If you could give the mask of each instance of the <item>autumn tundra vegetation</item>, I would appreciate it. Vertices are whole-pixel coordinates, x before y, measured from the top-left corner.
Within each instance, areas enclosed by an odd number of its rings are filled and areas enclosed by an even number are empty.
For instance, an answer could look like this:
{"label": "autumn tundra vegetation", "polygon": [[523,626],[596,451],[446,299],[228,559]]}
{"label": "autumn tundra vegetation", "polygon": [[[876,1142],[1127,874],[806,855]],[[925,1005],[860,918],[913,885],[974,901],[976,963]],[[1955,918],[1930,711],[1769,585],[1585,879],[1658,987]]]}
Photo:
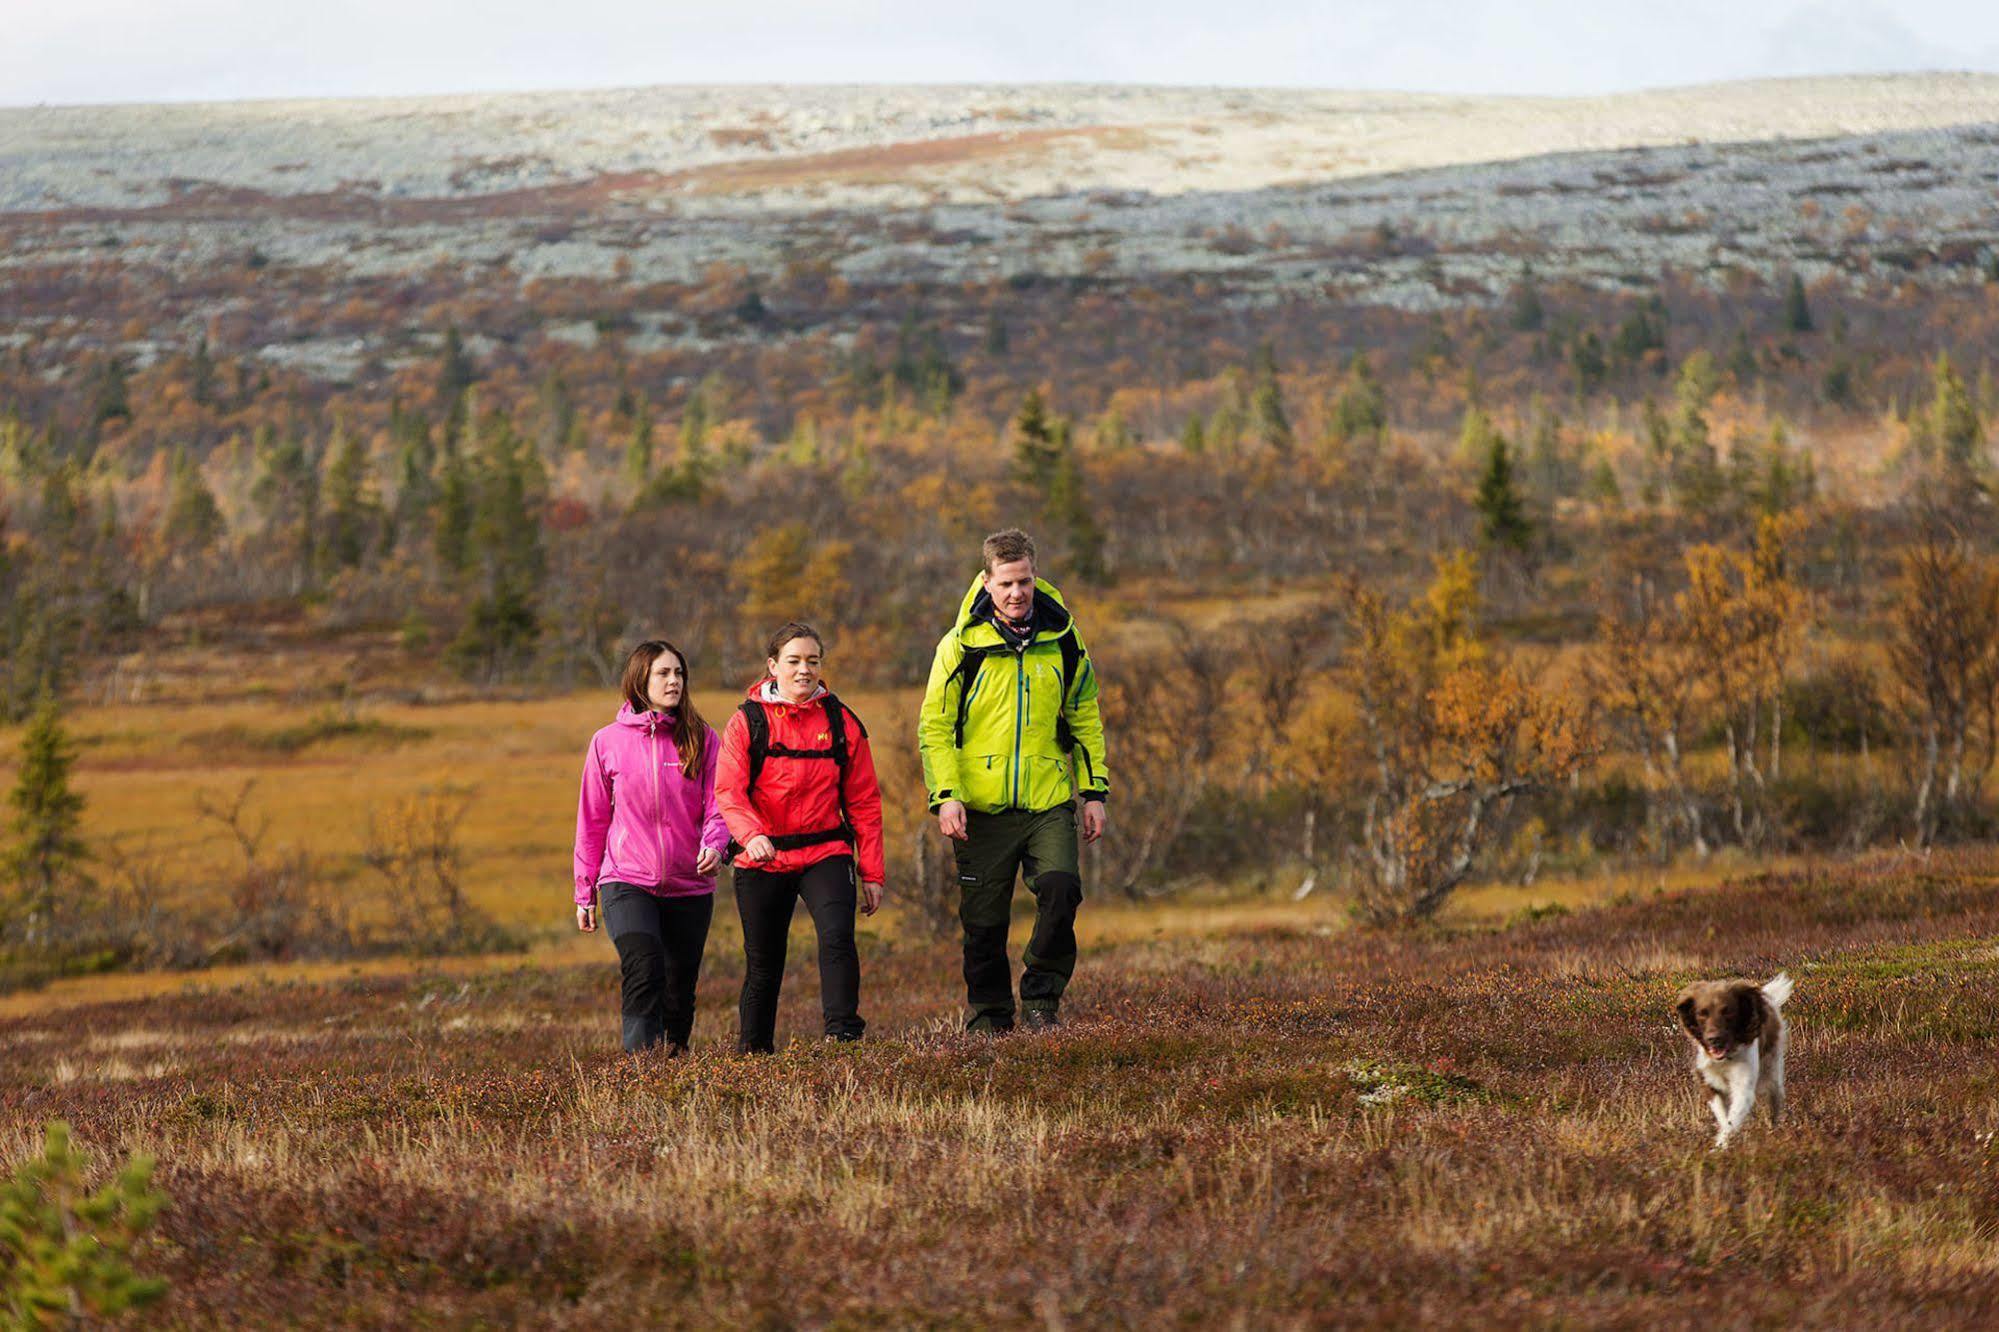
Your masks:
{"label": "autumn tundra vegetation", "polygon": [[[233,314],[137,358],[106,342],[15,340],[0,356],[0,706],[14,725],[2,974],[14,986],[85,972],[336,959],[354,971],[0,1018],[5,1157],[76,1170],[56,1119],[103,1159],[152,1158],[104,1212],[149,1223],[137,1268],[103,1281],[189,1325],[282,1309],[298,1321],[755,1322],[1202,1322],[1256,1306],[1293,1321],[1751,1322],[1993,1314],[1996,1232],[1990,773],[1999,744],[1999,582],[1989,429],[1998,286],[1975,264],[1957,286],[1663,270],[1641,290],[1606,293],[1522,264],[1506,298],[1419,311],[1332,305],[1307,293],[1250,306],[1199,282],[856,286],[811,263],[638,290],[582,281],[348,292],[328,326],[422,310],[432,349],[335,384],[231,350]],[[760,635],[799,614],[826,630],[841,690],[874,731],[890,854],[887,922],[864,932],[871,1039],[850,1051],[796,1043],[763,1060],[726,1054],[719,1024],[742,959],[717,936],[689,1058],[624,1060],[605,1038],[611,969],[539,958],[564,922],[576,746],[608,717],[625,648],[661,631],[689,650],[697,696],[731,699],[760,668]],[[1085,854],[1089,940],[1062,1033],[978,1044],[954,1031],[955,874],[923,806],[913,715],[923,670],[986,532],[1018,521],[1091,626],[1113,769],[1112,833]],[[1666,1002],[1690,978],[1792,973],[1794,1123],[1710,1161]],[[92,266],[8,289],[14,309],[97,328],[148,296]],[[678,309],[703,337],[662,350],[625,347],[635,309]],[[595,321],[588,347],[526,336],[554,316]],[[835,305],[859,334],[811,337],[813,313]],[[435,960],[364,971],[360,959],[411,952]],[[259,301],[260,265],[226,279]]]}
{"label": "autumn tundra vegetation", "polygon": [[[1100,890],[1147,896],[1214,880],[1261,891],[1324,890],[1373,922],[1429,917],[1473,876],[1519,879],[1693,859],[1930,845],[1982,835],[1999,722],[1999,569],[1990,554],[1988,418],[1999,399],[1982,357],[1998,289],[1979,280],[1916,301],[1885,276],[1870,283],[1732,274],[1724,285],[1669,272],[1630,297],[1540,278],[1527,261],[1503,303],[1418,314],[1297,299],[1255,312],[1190,291],[1018,283],[987,289],[859,289],[805,263],[768,278],[722,268],[686,288],[621,294],[614,284],[445,293],[433,357],[382,365],[369,383],[326,384],[226,350],[205,331],[147,361],[18,341],[0,360],[6,662],[0,706],[22,723],[7,965],[26,974],[67,951],[91,966],[310,955],[395,947],[474,951],[507,941],[516,920],[480,912],[480,782],[438,783],[352,808],[331,856],[272,803],[273,781],[316,755],[422,749],[424,706],[605,688],[631,641],[666,626],[698,663],[696,689],[736,688],[756,671],[759,628],[809,610],[835,636],[843,689],[879,689],[892,752],[913,748],[912,689],[978,536],[1011,520],[1033,526],[1065,584],[1092,609],[1129,825],[1091,867]],[[88,740],[79,776],[116,781],[129,736],[93,734],[95,718],[193,701],[274,707],[279,725],[228,722],[180,737],[181,759],[231,757],[147,829],[233,855],[231,931],[157,917],[190,867],[168,846],[95,848],[67,775],[72,731]],[[715,334],[709,349],[620,353],[616,309],[639,299],[682,305]],[[949,916],[945,860],[908,819],[890,830],[911,920]],[[597,301],[612,310],[594,347],[507,341],[523,317]],[[878,320],[845,344],[771,336],[829,307]],[[886,757],[892,805],[917,798],[914,768]],[[115,309],[138,299],[102,274],[77,288]],[[62,293],[25,283],[10,301],[53,310]]]}

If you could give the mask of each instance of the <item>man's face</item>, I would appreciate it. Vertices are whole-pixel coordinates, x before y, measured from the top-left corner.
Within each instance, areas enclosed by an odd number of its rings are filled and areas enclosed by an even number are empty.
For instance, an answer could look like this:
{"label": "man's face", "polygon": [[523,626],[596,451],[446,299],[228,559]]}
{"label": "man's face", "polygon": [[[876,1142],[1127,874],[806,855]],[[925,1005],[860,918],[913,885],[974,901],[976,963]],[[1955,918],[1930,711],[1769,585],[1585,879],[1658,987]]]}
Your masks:
{"label": "man's face", "polygon": [[999,614],[1008,620],[1018,623],[1027,620],[1032,609],[1035,574],[1032,559],[1023,559],[991,566],[983,575],[984,587],[991,597]]}

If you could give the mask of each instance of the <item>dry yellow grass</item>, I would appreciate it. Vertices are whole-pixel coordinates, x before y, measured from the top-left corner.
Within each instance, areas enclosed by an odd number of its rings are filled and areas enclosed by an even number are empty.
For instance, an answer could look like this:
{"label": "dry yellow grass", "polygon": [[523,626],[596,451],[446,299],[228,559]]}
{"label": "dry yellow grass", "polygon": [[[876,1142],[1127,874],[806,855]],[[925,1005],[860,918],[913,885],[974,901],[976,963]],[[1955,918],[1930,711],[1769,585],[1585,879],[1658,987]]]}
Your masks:
{"label": "dry yellow grass", "polygon": [[[473,902],[504,925],[533,925],[561,918],[567,907],[578,773],[589,736],[613,717],[617,703],[604,690],[519,701],[369,705],[357,714],[364,722],[428,732],[423,738],[399,741],[366,734],[317,741],[293,753],[260,752],[256,740],[310,722],[312,711],[276,703],[252,702],[76,712],[68,722],[80,750],[74,785],[88,800],[83,832],[93,845],[107,849],[106,871],[134,859],[153,859],[179,879],[217,884],[239,861],[227,830],[197,813],[198,794],[226,797],[253,779],[250,815],[270,818],[269,850],[292,845],[324,858],[335,881],[352,883],[357,899],[373,891],[360,859],[371,815],[397,799],[450,784],[465,788],[473,797],[463,827],[468,891]],[[864,716],[886,716],[914,699],[862,692],[849,699]],[[18,731],[0,733],[0,781],[12,783]],[[709,690],[696,698],[718,726],[735,700]]]}
{"label": "dry yellow grass", "polygon": [[[313,720],[312,710],[265,700],[77,711],[69,721],[80,752],[75,784],[86,797],[85,835],[104,855],[100,871],[113,878],[131,862],[152,862],[200,901],[217,901],[240,858],[225,828],[197,812],[198,796],[227,797],[252,780],[251,821],[269,819],[267,853],[295,846],[319,859],[330,882],[368,914],[379,890],[360,858],[371,814],[397,799],[451,783],[471,794],[462,835],[470,900],[499,923],[528,933],[528,960],[541,966],[609,960],[609,945],[567,929],[575,791],[580,756],[589,735],[615,712],[604,690],[525,700],[366,705],[353,715],[374,730],[319,740],[288,753],[269,747],[270,737]],[[1264,929],[1332,933],[1348,924],[1341,897],[1326,890],[1298,902],[1221,890],[1136,902],[1095,895],[1077,923],[1085,948],[1158,939],[1199,939]],[[0,999],[0,1016],[16,1016],[74,1004],[275,982],[321,982],[439,970],[455,973],[522,961],[513,953],[497,959],[258,963],[185,972],[76,977]],[[1523,911],[1575,907],[1699,883],[1745,866],[1719,857],[1710,864],[1467,887],[1448,908],[1447,920],[1498,922]],[[854,692],[847,697],[873,727],[883,763],[913,767],[907,755],[892,755],[897,719],[918,705],[915,690]],[[916,801],[889,801],[889,836],[900,844],[923,813]],[[864,928],[881,938],[905,933],[891,883],[891,908]],[[696,698],[713,722],[724,721],[734,698],[711,689]],[[717,915],[713,949],[737,948],[733,912]],[[17,735],[0,732],[0,781],[11,782]]]}

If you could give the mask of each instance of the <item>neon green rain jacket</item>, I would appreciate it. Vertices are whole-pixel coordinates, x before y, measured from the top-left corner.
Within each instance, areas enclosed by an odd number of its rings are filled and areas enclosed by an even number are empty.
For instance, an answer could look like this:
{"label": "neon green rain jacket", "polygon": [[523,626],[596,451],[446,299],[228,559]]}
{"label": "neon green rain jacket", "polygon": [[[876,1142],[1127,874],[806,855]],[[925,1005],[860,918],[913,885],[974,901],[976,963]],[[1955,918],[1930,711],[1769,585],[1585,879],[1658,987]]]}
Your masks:
{"label": "neon green rain jacket", "polygon": [[1070,802],[1080,790],[1086,799],[1104,799],[1109,789],[1097,680],[1073,619],[1057,589],[1037,578],[1030,642],[1019,652],[1009,647],[991,621],[992,601],[976,577],[962,602],[953,628],[939,641],[925,694],[918,733],[930,809],[956,798],[976,812],[1043,811]]}

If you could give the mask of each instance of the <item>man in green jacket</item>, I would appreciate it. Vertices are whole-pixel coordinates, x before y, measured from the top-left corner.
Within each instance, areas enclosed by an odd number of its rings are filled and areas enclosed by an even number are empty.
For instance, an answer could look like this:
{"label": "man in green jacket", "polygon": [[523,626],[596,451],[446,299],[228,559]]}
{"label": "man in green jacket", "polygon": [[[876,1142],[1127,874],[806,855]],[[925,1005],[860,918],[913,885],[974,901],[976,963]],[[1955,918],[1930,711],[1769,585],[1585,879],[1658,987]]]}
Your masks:
{"label": "man in green jacket", "polygon": [[1016,873],[1023,874],[1037,901],[1035,928],[1025,950],[1019,991],[1023,1020],[1028,1027],[1056,1027],[1058,1006],[1077,959],[1074,919],[1081,898],[1075,797],[1082,794],[1081,838],[1092,843],[1103,834],[1108,783],[1097,681],[1074,621],[1056,588],[1036,576],[1033,542],[1024,532],[1010,528],[985,539],[982,571],[963,598],[956,620],[937,646],[918,729],[929,807],[956,848],[970,1031],[998,1032],[1012,1029],[1016,1014],[1006,939]]}

